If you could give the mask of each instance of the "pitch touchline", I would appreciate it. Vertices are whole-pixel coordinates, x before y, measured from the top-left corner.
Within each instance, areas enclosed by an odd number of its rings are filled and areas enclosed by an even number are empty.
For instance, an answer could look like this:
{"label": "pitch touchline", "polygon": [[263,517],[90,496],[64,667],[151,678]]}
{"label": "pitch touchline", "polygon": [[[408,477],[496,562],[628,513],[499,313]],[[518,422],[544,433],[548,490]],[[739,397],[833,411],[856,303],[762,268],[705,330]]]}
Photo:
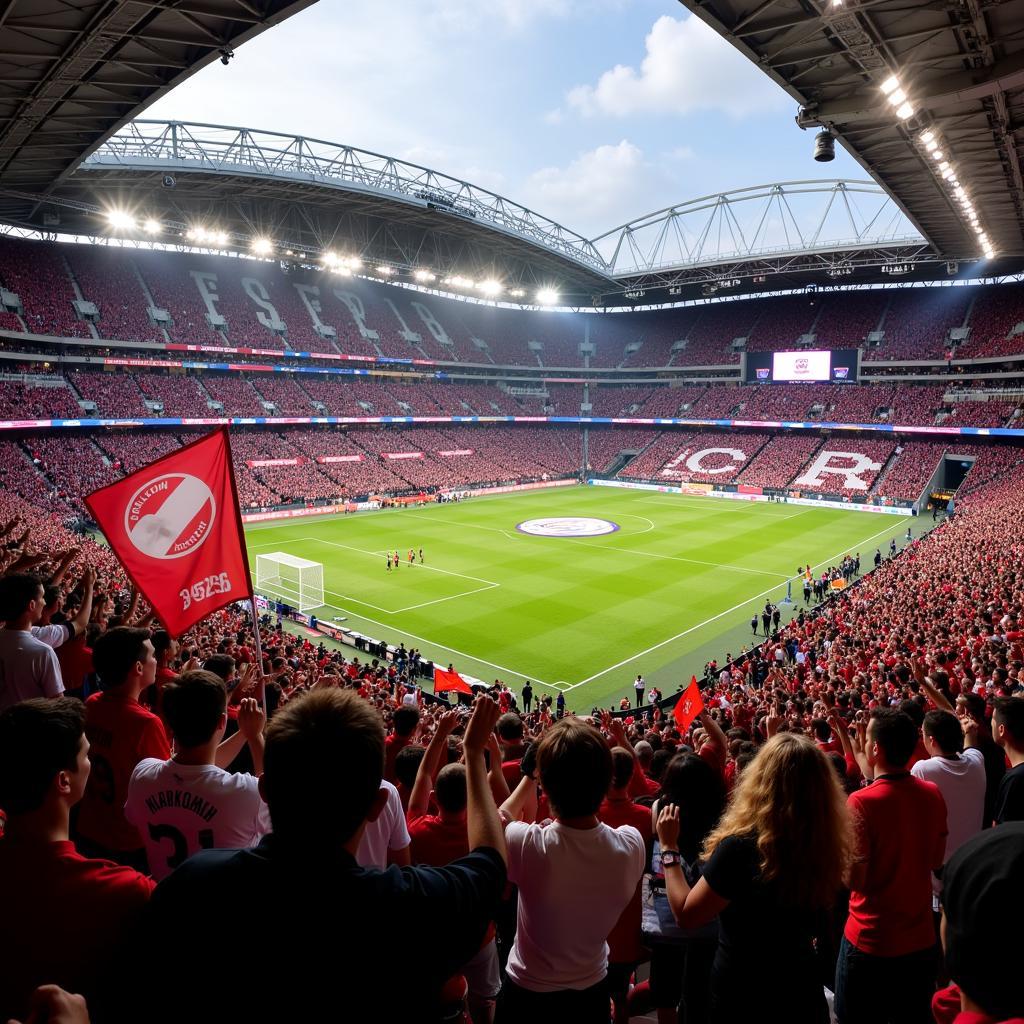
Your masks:
{"label": "pitch touchline", "polygon": [[[429,646],[441,649],[483,665],[496,669],[501,672],[534,682],[556,691],[569,689],[573,687],[560,687],[554,684],[547,683],[533,675],[527,675],[451,647],[445,644],[417,636],[408,631],[379,621],[366,616],[358,615],[361,619]],[[347,608],[327,605],[340,611],[347,611]]]}
{"label": "pitch touchline", "polygon": [[[771,593],[776,588],[772,587],[683,631],[605,669],[566,688],[566,692],[601,677],[675,641],[704,626],[734,612]],[[852,546],[848,545],[838,553],[813,565],[812,568],[832,564],[835,559],[848,552]],[[891,530],[890,526],[867,538],[857,541],[857,545],[865,544]]]}

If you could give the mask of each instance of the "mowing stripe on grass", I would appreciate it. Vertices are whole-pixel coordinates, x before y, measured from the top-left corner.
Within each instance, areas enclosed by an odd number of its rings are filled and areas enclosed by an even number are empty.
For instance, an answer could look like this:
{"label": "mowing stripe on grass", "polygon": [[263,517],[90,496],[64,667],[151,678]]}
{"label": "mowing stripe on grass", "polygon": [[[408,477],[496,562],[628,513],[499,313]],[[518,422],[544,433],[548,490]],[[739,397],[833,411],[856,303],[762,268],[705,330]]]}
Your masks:
{"label": "mowing stripe on grass", "polygon": [[[734,612],[769,594],[777,588],[772,587],[673,636],[578,682],[567,688],[571,690],[599,678],[679,639],[706,625]],[[816,568],[833,564],[835,560],[848,552],[851,548],[847,546],[836,554],[811,566]],[[866,544],[892,529],[891,525],[858,543]]]}

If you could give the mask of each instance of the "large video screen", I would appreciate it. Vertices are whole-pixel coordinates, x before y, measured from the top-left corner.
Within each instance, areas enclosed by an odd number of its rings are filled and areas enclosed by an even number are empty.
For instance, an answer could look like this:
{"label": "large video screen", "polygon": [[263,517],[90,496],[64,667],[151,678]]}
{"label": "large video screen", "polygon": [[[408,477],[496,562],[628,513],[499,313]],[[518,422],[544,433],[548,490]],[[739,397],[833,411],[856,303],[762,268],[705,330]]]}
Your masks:
{"label": "large video screen", "polygon": [[831,351],[773,352],[772,378],[779,382],[796,382],[807,381],[818,382],[829,381],[831,374]]}
{"label": "large video screen", "polygon": [[788,383],[857,382],[857,349],[838,350],[813,350],[770,352],[749,352],[745,354],[745,380],[749,383]]}

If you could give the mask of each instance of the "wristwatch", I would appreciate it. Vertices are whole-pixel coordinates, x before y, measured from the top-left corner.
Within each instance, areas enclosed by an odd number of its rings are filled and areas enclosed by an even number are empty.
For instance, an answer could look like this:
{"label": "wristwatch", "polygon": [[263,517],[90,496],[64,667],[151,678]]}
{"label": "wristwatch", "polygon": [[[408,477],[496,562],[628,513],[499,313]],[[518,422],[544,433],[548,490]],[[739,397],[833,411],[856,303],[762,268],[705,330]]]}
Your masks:
{"label": "wristwatch", "polygon": [[676,850],[663,850],[661,853],[661,863],[663,868],[678,866],[682,865],[682,858],[680,852]]}

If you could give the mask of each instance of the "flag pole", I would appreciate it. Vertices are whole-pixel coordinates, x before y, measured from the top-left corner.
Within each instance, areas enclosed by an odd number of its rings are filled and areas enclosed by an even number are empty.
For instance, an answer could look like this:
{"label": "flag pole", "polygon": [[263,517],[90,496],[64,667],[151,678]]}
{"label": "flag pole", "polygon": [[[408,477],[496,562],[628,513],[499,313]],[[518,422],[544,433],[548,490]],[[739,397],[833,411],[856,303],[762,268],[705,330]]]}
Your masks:
{"label": "flag pole", "polygon": [[262,645],[260,635],[258,615],[254,592],[251,587],[249,601],[252,615],[255,656],[258,669],[259,682],[257,690],[259,703],[265,714],[267,712]]}
{"label": "flag pole", "polygon": [[254,649],[258,672],[257,699],[265,714],[267,712],[263,654],[259,626],[259,622],[251,571],[249,565],[247,547],[235,473],[228,426],[224,425],[220,429],[223,435],[227,458],[228,477],[233,497],[233,504],[244,563],[249,593],[249,600],[252,617]]}

